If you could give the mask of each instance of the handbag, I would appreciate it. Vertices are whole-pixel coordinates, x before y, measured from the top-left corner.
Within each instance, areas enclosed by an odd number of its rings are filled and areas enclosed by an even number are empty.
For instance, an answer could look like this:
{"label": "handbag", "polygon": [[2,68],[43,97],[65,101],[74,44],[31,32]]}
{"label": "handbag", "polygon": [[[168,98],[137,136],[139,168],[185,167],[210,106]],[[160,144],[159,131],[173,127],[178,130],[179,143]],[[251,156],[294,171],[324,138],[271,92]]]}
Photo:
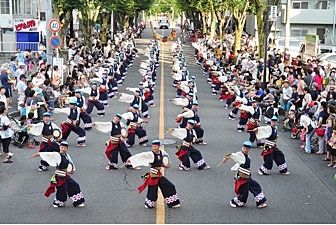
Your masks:
{"label": "handbag", "polygon": [[319,137],[323,137],[325,134],[325,129],[326,128],[320,127],[316,129],[316,133]]}

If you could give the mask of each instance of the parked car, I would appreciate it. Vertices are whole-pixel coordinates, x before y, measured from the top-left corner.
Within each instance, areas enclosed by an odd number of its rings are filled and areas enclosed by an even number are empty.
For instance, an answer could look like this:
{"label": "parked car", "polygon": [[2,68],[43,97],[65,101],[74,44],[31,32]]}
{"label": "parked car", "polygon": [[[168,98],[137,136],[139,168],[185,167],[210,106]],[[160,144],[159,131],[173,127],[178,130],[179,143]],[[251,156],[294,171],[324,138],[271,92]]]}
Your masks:
{"label": "parked car", "polygon": [[327,67],[329,63],[331,66],[331,68],[336,68],[336,53],[324,53],[319,55],[318,54],[317,59],[320,59],[318,60],[322,61],[322,65],[325,67]]}

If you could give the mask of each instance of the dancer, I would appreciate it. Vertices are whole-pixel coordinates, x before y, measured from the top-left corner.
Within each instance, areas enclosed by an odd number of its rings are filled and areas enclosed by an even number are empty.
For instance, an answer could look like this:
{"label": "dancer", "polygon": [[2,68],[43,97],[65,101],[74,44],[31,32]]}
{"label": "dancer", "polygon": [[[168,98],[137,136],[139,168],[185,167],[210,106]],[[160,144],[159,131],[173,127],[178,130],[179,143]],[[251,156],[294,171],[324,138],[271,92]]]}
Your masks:
{"label": "dancer", "polygon": [[[110,132],[111,135],[109,140],[106,143],[107,148],[106,146],[105,154],[109,161],[109,162],[106,168],[108,170],[117,170],[118,168],[117,163],[118,165],[118,153],[119,153],[123,163],[126,163],[127,159],[132,156],[131,155],[123,139],[127,139],[127,131],[126,131],[124,123],[121,122],[122,116],[118,113],[113,119],[111,122],[96,122],[94,123],[94,127],[99,131],[106,133]],[[128,164],[129,165],[124,165],[128,168],[131,168],[132,166]]]}
{"label": "dancer", "polygon": [[256,201],[257,208],[265,208],[267,205],[265,196],[259,184],[255,180],[251,178],[250,165],[251,161],[248,155],[251,147],[252,147],[252,144],[249,140],[243,143],[242,151],[238,152],[229,154],[225,156],[221,163],[221,164],[225,163],[229,159],[231,159],[237,163],[230,169],[238,172],[237,173],[235,179],[235,183],[234,185],[237,196],[233,198],[230,202],[230,206],[235,208],[238,207],[243,207],[247,202],[249,190],[254,196]]}
{"label": "dancer", "polygon": [[131,157],[126,161],[134,167],[145,166],[150,167],[150,172],[146,173],[143,177],[145,180],[144,184],[139,187],[138,188],[140,194],[148,185],[147,196],[145,200],[145,208],[154,208],[158,197],[158,187],[159,187],[166,203],[169,208],[176,208],[180,207],[180,201],[178,196],[176,192],[175,186],[162,174],[163,168],[170,168],[169,156],[164,150],[160,150],[160,140],[154,140],[152,143],[152,152],[147,152],[139,153]]}
{"label": "dancer", "polygon": [[264,126],[256,128],[253,130],[257,133],[256,134],[258,140],[265,138],[266,138],[264,145],[264,150],[261,155],[263,157],[264,161],[263,165],[262,165],[258,171],[258,174],[263,175],[269,175],[271,170],[273,166],[273,160],[279,168],[279,173],[285,175],[289,175],[289,174],[284,154],[278,148],[276,144],[277,138],[277,129],[276,125],[278,118],[274,116],[271,120],[271,125],[269,126]]}
{"label": "dancer", "polygon": [[82,192],[78,183],[69,176],[75,172],[75,167],[71,158],[68,154],[68,144],[66,141],[62,141],[60,145],[60,152],[40,152],[34,155],[33,157],[39,156],[51,166],[56,167],[55,173],[51,179],[50,185],[44,194],[48,198],[57,188],[55,199],[52,206],[56,208],[60,207],[64,207],[68,196],[72,201],[74,207],[84,207],[85,198]]}
{"label": "dancer", "polygon": [[192,146],[195,142],[197,137],[196,133],[193,128],[195,124],[195,120],[189,120],[187,124],[186,128],[173,128],[168,131],[171,135],[180,139],[184,141],[182,143],[179,147],[179,149],[176,154],[181,162],[179,166],[180,171],[181,170],[188,171],[190,168],[190,161],[189,156],[197,166],[199,170],[208,169],[211,167],[206,165],[205,161],[202,156],[200,152]]}

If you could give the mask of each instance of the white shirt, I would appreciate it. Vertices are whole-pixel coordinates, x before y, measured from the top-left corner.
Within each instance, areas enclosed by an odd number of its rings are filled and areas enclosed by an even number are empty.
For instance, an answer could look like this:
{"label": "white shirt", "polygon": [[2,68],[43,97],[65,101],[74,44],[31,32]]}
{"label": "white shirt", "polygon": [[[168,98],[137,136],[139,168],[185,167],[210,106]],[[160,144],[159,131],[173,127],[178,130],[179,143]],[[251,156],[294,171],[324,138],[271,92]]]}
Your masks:
{"label": "white shirt", "polygon": [[26,83],[20,80],[17,84],[17,88],[19,96],[18,99],[18,101],[22,101],[23,100],[25,95],[24,93],[27,87]]}
{"label": "white shirt", "polygon": [[[7,138],[9,138],[13,136],[14,132],[11,128],[8,127],[8,129],[4,131],[0,131],[0,135],[2,139]],[[8,117],[6,116],[1,116],[0,119],[0,125],[3,126],[9,126],[11,123]]]}
{"label": "white shirt", "polygon": [[4,102],[5,104],[6,109],[7,107],[7,99],[5,95],[1,95],[0,93],[0,102]]}

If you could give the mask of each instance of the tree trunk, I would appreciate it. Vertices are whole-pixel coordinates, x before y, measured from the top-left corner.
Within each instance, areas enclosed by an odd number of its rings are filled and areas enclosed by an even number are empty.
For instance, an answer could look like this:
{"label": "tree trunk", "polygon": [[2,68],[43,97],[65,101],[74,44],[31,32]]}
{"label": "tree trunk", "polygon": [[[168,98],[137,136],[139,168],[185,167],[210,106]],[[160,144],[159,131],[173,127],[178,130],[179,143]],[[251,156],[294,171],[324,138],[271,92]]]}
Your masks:
{"label": "tree trunk", "polygon": [[206,16],[206,13],[205,12],[201,12],[202,22],[202,34],[206,34],[207,32]]}
{"label": "tree trunk", "polygon": [[244,26],[242,25],[237,21],[235,29],[235,37],[234,50],[234,54],[237,55],[237,51],[241,49],[241,39]]}
{"label": "tree trunk", "polygon": [[73,9],[71,9],[70,15],[69,28],[70,38],[74,38],[75,37],[74,28],[74,20],[72,12],[73,12]]}
{"label": "tree trunk", "polygon": [[128,15],[124,15],[123,20],[123,28],[124,32],[127,32],[129,25],[129,16]]}
{"label": "tree trunk", "polygon": [[106,44],[107,40],[108,27],[110,19],[110,15],[112,14],[108,13],[102,13],[101,16],[101,20],[102,24],[100,36],[102,43],[102,44]]}
{"label": "tree trunk", "polygon": [[264,15],[262,11],[260,9],[260,12],[257,11],[257,16],[256,14],[257,19],[258,35],[258,54],[260,58],[264,57],[264,53],[265,39],[266,41],[265,36],[266,35],[265,32],[266,32],[265,28],[264,19]]}
{"label": "tree trunk", "polygon": [[223,41],[224,41],[224,33],[225,23],[225,19],[221,18],[219,21],[219,32],[220,40]]}
{"label": "tree trunk", "polygon": [[210,40],[211,40],[215,37],[216,33],[216,27],[217,19],[215,13],[215,11],[212,4],[211,9],[211,14],[210,12],[211,17],[210,32]]}

